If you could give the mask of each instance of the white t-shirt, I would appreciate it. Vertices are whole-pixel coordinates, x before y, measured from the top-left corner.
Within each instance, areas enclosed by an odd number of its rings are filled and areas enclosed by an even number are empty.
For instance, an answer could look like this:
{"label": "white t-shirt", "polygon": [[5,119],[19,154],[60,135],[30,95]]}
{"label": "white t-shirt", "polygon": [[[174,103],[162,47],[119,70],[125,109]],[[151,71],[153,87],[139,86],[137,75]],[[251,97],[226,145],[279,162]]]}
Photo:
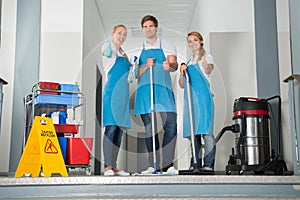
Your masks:
{"label": "white t-shirt", "polygon": [[[177,53],[176,48],[174,44],[166,40],[162,39],[161,40],[158,36],[156,42],[152,45],[148,43],[147,43],[146,39],[143,43],[144,46],[142,48],[144,47],[146,49],[144,50],[153,49],[157,49],[162,48],[166,58],[168,54],[169,55],[173,55],[177,56]],[[140,51],[139,58],[141,53]]]}
{"label": "white t-shirt", "polygon": [[[198,61],[199,66],[202,72],[210,84],[210,81],[211,83],[210,76],[212,72],[209,74],[208,75],[205,71],[205,69],[202,64],[203,60],[206,59],[207,63],[210,64],[214,65],[213,56],[209,54],[205,54],[200,61]],[[189,63],[187,64],[197,64],[197,62],[198,56],[194,57],[196,58],[194,60],[192,55],[189,60]]]}

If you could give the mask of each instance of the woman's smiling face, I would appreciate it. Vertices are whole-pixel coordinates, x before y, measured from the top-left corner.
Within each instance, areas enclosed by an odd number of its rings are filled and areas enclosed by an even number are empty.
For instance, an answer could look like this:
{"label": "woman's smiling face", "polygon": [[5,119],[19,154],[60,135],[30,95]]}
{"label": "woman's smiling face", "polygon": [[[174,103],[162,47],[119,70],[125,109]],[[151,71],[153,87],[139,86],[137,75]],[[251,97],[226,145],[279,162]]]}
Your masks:
{"label": "woman's smiling face", "polygon": [[127,37],[127,32],[126,28],[122,27],[119,27],[112,33],[113,41],[116,43],[120,46],[123,44]]}
{"label": "woman's smiling face", "polygon": [[199,38],[193,35],[189,35],[191,36],[188,36],[187,41],[189,48],[191,48],[192,51],[196,51],[199,50],[202,43]]}

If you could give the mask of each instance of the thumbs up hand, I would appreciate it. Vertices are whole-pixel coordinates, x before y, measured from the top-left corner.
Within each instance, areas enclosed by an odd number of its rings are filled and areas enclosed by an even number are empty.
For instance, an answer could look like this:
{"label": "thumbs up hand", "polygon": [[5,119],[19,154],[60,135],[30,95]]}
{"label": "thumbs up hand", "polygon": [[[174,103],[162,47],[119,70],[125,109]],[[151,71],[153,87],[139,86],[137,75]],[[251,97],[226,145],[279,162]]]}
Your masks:
{"label": "thumbs up hand", "polygon": [[166,59],[167,60],[163,62],[163,66],[164,70],[169,70],[170,69],[169,56],[170,55],[167,55]]}

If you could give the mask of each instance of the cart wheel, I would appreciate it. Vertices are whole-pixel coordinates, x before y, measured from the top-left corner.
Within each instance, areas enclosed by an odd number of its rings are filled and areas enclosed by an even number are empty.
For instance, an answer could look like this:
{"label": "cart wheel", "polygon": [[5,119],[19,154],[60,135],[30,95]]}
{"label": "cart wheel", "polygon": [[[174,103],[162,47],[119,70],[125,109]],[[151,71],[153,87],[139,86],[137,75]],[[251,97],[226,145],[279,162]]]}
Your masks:
{"label": "cart wheel", "polygon": [[274,170],[273,170],[276,175],[285,175],[285,171],[287,171],[287,169],[286,165],[284,161],[279,161],[275,167],[274,166]]}
{"label": "cart wheel", "polygon": [[91,174],[91,169],[88,165],[88,167],[86,167],[86,175],[90,176]]}
{"label": "cart wheel", "polygon": [[233,173],[230,171],[226,171],[226,175],[231,175]]}
{"label": "cart wheel", "polygon": [[264,173],[264,171],[254,171],[254,174],[257,175],[263,175]]}

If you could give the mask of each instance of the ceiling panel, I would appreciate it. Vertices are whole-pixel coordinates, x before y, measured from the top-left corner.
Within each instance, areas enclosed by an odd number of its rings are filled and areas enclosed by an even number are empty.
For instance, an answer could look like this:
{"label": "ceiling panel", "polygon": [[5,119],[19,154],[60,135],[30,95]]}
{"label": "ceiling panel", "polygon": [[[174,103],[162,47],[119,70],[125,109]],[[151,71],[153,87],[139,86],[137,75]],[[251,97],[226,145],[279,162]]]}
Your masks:
{"label": "ceiling panel", "polygon": [[[132,30],[137,32],[141,32],[141,28],[140,21],[142,17],[149,14],[155,16],[158,20],[161,31],[165,29],[177,31],[185,32],[189,29],[192,18],[197,1],[197,0],[141,0],[96,0],[99,11],[100,16],[107,36],[110,35],[112,28],[117,24],[123,24],[127,26],[129,32]],[[130,36],[135,34],[129,34]]]}

